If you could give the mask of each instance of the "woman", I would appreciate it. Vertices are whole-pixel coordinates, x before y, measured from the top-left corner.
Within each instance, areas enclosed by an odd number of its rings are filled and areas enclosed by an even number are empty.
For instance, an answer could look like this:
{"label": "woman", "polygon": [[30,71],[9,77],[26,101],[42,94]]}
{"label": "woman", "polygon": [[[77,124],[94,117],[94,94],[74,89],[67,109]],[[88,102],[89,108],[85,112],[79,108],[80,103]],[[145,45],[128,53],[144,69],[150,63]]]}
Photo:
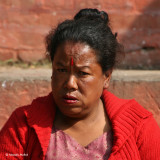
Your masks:
{"label": "woman", "polygon": [[109,22],[107,13],[98,11],[97,9],[83,9],[75,16],[73,20],[67,20],[58,25],[56,29],[51,31],[46,38],[46,48],[50,55],[52,62],[52,93],[45,97],[40,97],[33,101],[31,105],[16,109],[11,116],[3,128],[0,134],[0,159],[44,159],[49,160],[54,159],[61,160],[65,159],[78,160],[84,159],[95,160],[99,159],[120,160],[128,160],[132,159],[137,160],[156,160],[160,159],[160,129],[153,118],[152,114],[139,105],[135,100],[126,100],[120,99],[107,91],[112,71],[115,65],[116,58],[120,52],[121,46],[117,41],[109,26]]}

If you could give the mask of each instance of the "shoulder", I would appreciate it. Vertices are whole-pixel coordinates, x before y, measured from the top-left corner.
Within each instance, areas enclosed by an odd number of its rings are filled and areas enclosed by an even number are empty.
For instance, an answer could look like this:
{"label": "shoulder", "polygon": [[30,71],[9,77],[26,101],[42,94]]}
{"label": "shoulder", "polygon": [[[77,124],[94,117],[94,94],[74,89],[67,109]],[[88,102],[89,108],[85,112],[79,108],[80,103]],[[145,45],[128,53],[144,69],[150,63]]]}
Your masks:
{"label": "shoulder", "polygon": [[157,159],[157,157],[160,157],[160,128],[153,117],[154,116],[150,116],[142,120],[141,122],[135,129],[135,137],[137,144],[136,142],[141,158],[148,160],[153,159]]}
{"label": "shoulder", "polygon": [[[49,110],[48,108],[53,105],[50,101],[51,97],[49,96],[51,95],[43,97],[37,98],[29,105],[17,108],[11,115],[6,123],[3,127],[0,132],[0,157],[4,155],[3,153],[23,153],[25,148],[27,148],[28,143],[34,144],[32,143],[34,140],[34,143],[37,136],[36,133],[39,133],[43,131],[45,127],[45,132],[52,124],[52,116],[50,108]],[[44,138],[48,136],[43,136]],[[36,130],[37,132],[34,131]]]}
{"label": "shoulder", "polygon": [[[107,96],[105,104],[106,110],[112,124],[112,127],[114,131],[116,136],[123,135],[126,139],[127,135],[134,134],[134,135],[137,140],[138,134],[139,136],[143,127],[145,128],[148,121],[149,121],[155,125],[157,125],[153,117],[152,113],[147,110],[144,108],[137,102],[133,99],[131,100],[127,100],[121,99],[119,98],[107,91],[107,92],[104,93],[108,95]],[[148,125],[148,127],[152,128],[152,125]]]}
{"label": "shoulder", "polygon": [[113,94],[105,90],[103,93],[103,97],[102,95],[104,101],[106,110],[110,118],[110,119],[114,119],[120,117],[126,117],[123,115],[128,115],[129,117],[133,117],[137,119],[137,118],[139,119],[143,118],[142,119],[152,115],[152,113],[147,110],[143,107],[137,102],[133,99],[129,100],[123,99],[117,97]]}
{"label": "shoulder", "polygon": [[14,125],[14,123],[17,127],[21,126],[28,125],[28,118],[32,117],[41,116],[37,113],[39,112],[42,112],[48,110],[47,106],[49,106],[49,103],[51,107],[52,105],[51,100],[52,102],[51,94],[48,95],[43,97],[39,97],[33,100],[31,104],[25,106],[19,107],[14,110],[6,123],[2,129],[6,126],[10,125]]}
{"label": "shoulder", "polygon": [[126,143],[125,142],[128,138],[128,140],[132,137],[134,139],[140,153],[140,156],[144,158],[145,159],[156,159],[156,155],[160,156],[160,151],[159,153],[160,145],[160,129],[158,125],[154,119],[152,113],[147,110],[144,108],[137,102],[133,99],[131,100],[127,100],[121,99],[117,97],[111,93],[107,91],[104,92],[105,96],[103,96],[105,100],[105,106],[108,114],[111,121],[115,139],[115,144],[116,144],[114,148],[116,151],[116,147],[121,148],[119,147]]}
{"label": "shoulder", "polygon": [[28,116],[28,115],[31,109],[31,111],[32,111],[36,110],[41,109],[42,106],[47,103],[47,102],[49,98],[49,94],[48,96],[38,97],[34,99],[33,100],[31,103],[31,104],[19,107],[15,109],[11,115],[11,119],[12,118],[16,117],[22,119],[27,116]]}

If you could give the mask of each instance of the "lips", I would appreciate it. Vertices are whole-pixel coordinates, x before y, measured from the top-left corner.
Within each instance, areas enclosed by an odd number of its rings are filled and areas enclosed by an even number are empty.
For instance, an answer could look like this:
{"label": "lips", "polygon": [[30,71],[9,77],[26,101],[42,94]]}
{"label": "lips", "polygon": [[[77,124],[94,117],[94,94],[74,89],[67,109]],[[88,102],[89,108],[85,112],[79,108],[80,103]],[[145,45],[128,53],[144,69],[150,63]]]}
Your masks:
{"label": "lips", "polygon": [[79,100],[77,98],[73,96],[66,95],[62,97],[64,102],[68,104],[73,104],[77,102]]}

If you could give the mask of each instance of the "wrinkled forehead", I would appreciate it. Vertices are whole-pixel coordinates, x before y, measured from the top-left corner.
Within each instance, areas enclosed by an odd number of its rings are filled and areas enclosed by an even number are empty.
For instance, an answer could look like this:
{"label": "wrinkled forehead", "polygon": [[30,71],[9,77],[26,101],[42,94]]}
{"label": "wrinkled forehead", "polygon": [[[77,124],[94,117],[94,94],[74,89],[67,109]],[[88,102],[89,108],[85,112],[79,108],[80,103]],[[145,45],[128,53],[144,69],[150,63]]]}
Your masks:
{"label": "wrinkled forehead", "polygon": [[96,60],[96,55],[94,50],[87,44],[79,42],[65,41],[67,42],[65,42],[58,46],[55,56],[55,59],[60,59],[64,61],[73,61],[75,63],[78,61],[83,61],[85,62],[90,61],[94,62],[98,60]]}
{"label": "wrinkled forehead", "polygon": [[68,56],[76,58],[81,58],[79,57],[83,55],[84,57],[88,51],[89,52],[91,50],[92,50],[90,46],[88,44],[77,42],[67,41],[63,43],[62,42],[61,47],[63,52]]}

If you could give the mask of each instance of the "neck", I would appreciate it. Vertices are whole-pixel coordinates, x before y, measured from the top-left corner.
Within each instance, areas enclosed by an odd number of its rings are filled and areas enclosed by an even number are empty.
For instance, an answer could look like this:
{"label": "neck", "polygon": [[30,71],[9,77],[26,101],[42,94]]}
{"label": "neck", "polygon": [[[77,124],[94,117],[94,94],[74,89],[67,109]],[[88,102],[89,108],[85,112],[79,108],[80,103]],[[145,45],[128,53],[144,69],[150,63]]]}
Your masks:
{"label": "neck", "polygon": [[69,117],[65,115],[64,115],[59,111],[57,112],[56,123],[58,128],[63,125],[63,127],[61,127],[65,130],[67,128],[71,128],[71,127],[78,130],[79,129],[83,128],[84,130],[84,127],[91,127],[101,120],[102,117],[104,117],[104,109],[103,104],[101,99],[98,103],[98,105],[91,110],[93,111],[89,112],[89,113],[77,118],[73,117]]}

